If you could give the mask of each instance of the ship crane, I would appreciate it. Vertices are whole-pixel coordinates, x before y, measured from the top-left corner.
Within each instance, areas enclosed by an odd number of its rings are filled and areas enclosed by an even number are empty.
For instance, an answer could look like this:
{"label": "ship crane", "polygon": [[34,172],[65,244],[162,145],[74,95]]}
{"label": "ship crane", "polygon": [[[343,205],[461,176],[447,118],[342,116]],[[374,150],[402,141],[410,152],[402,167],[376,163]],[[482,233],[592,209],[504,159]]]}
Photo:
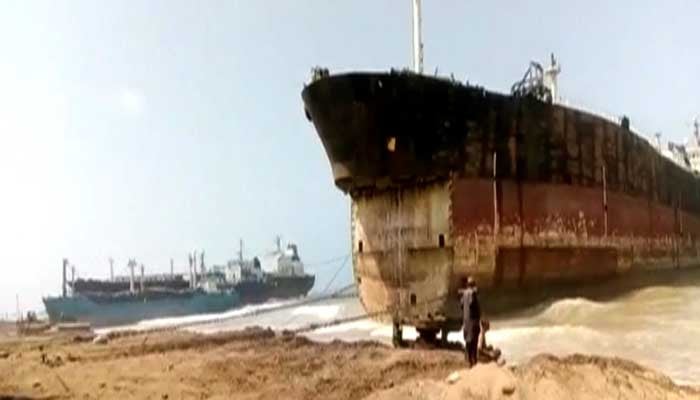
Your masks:
{"label": "ship crane", "polygon": [[523,97],[532,96],[545,102],[552,103],[558,100],[558,76],[561,72],[561,68],[553,54],[550,54],[550,66],[545,69],[539,62],[531,61],[529,66],[522,79],[513,84],[511,88],[511,94],[515,97]]}

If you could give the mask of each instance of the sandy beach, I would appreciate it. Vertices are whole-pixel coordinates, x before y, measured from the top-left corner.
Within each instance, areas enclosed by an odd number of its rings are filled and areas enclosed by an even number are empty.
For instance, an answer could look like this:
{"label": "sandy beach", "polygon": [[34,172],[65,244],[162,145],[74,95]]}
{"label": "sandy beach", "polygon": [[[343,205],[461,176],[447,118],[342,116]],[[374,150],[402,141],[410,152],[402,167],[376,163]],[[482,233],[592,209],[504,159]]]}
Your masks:
{"label": "sandy beach", "polygon": [[626,360],[577,355],[563,358],[541,355],[517,367],[498,367],[493,363],[465,371],[461,353],[447,350],[395,349],[374,341],[317,343],[306,338],[259,328],[250,328],[235,332],[204,335],[174,331],[135,334],[112,338],[104,345],[82,340],[75,334],[18,338],[6,337],[0,342],[0,398],[108,399],[115,398],[154,399],[374,399],[569,398],[582,399],[605,398],[664,398],[681,399],[700,398],[700,389],[675,384],[663,375]]}

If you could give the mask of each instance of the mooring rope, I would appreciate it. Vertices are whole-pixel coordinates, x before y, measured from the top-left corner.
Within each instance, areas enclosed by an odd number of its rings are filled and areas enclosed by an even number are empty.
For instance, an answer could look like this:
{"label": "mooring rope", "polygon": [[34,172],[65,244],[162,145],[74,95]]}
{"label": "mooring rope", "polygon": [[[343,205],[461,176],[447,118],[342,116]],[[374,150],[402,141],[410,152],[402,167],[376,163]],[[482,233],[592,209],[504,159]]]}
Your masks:
{"label": "mooring rope", "polygon": [[344,254],[346,255],[339,256],[332,258],[316,262],[310,263],[305,263],[304,266],[309,268],[323,266],[328,265],[344,260],[351,255],[349,254]]}
{"label": "mooring rope", "polygon": [[[401,307],[400,305],[395,307],[388,307],[383,310],[370,313],[365,313],[360,315],[337,319],[322,323],[314,323],[292,330],[295,333],[302,333],[324,328],[343,324],[369,318],[374,318],[386,315],[392,315],[402,308],[405,310],[409,307]],[[444,295],[438,296],[413,305],[410,307],[415,307],[429,304],[449,298],[449,294]]]}
{"label": "mooring rope", "polygon": [[345,266],[351,255],[347,255],[338,269],[337,268],[334,274],[324,289],[321,293],[322,295],[326,294],[338,275],[339,273]]}

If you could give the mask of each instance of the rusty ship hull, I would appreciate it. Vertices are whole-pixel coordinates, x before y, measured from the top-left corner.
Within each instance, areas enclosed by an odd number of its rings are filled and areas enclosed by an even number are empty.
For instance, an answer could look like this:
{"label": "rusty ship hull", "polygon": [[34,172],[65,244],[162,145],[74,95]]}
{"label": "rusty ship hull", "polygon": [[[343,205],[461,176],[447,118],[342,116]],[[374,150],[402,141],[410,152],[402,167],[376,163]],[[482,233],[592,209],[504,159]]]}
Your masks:
{"label": "rusty ship hull", "polygon": [[483,291],[493,298],[514,296],[523,291],[538,292],[562,284],[595,283],[638,270],[683,268],[700,264],[700,186],[695,175],[661,155],[648,141],[631,131],[626,117],[619,122],[579,110],[526,97],[513,97],[448,80],[403,72],[355,73],[325,76],[307,85],[302,93],[307,118],[312,121],[327,153],[336,186],[352,197],[351,214],[353,268],[360,298],[367,312],[382,314],[395,322],[413,325],[423,330],[454,329],[461,323],[456,293],[464,277],[474,275]]}

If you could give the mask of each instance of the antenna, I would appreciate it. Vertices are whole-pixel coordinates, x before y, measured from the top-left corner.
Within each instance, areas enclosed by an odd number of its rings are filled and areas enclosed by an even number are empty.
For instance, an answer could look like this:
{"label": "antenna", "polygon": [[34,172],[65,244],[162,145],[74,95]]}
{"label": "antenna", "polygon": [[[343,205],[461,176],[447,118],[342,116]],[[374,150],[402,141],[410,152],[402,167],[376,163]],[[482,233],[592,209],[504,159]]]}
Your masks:
{"label": "antenna", "polygon": [[552,52],[550,55],[550,66],[544,70],[543,79],[543,83],[550,91],[552,102],[557,102],[559,98],[558,81],[558,76],[561,72],[561,67],[557,60]]}
{"label": "antenna", "polygon": [[657,150],[661,151],[661,136],[662,136],[661,132],[656,132],[654,136],[656,137],[656,144]]}
{"label": "antenna", "polygon": [[413,0],[413,62],[414,72],[421,75],[423,71],[423,48],[421,28],[421,0]]}

